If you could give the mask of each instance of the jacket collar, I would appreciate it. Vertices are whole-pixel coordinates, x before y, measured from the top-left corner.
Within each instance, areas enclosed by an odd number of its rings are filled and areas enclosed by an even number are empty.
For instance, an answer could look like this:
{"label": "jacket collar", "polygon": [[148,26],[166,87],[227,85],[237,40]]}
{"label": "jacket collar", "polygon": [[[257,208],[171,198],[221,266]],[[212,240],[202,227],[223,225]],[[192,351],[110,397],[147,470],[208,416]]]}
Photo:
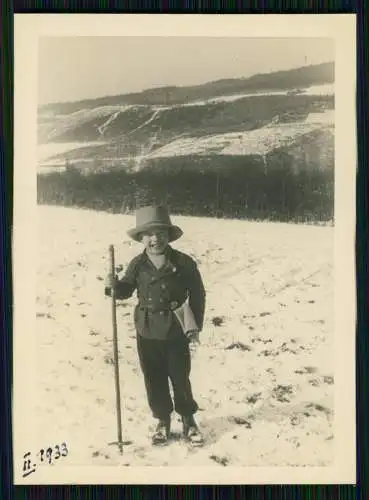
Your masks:
{"label": "jacket collar", "polygon": [[[176,272],[177,268],[177,253],[169,244],[165,252],[166,262],[164,266],[160,269],[155,269],[157,273],[161,274],[165,274],[169,272],[171,273]],[[150,259],[147,254],[146,249],[142,253],[142,261],[149,264],[149,265],[154,267]]]}

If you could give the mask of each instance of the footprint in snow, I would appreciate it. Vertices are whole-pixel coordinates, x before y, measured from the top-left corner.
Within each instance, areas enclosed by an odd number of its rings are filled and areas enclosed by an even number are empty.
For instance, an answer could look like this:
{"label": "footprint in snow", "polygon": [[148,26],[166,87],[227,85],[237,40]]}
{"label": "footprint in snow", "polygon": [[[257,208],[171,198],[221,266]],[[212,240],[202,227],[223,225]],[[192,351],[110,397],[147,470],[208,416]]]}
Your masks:
{"label": "footprint in snow", "polygon": [[294,373],[299,374],[312,374],[317,372],[317,368],[315,367],[310,366],[306,366],[301,369],[297,370],[296,369]]}
{"label": "footprint in snow", "polygon": [[291,425],[294,426],[299,425],[301,422],[301,416],[294,414],[295,415],[291,415],[290,420]]}
{"label": "footprint in snow", "polygon": [[252,425],[249,420],[247,420],[241,417],[232,417],[231,420],[232,421],[238,425],[246,426],[244,427],[250,429],[251,429]]}
{"label": "footprint in snow", "polygon": [[44,317],[48,319],[56,319],[49,313],[36,313],[36,318],[40,317]]}
{"label": "footprint in snow", "polygon": [[263,356],[267,357],[272,356],[279,356],[280,353],[278,351],[268,350],[263,350],[257,355],[259,356]]}
{"label": "footprint in snow", "polygon": [[244,351],[251,351],[251,350],[250,346],[246,345],[241,342],[235,342],[229,345],[230,346],[225,347],[225,350],[229,350],[238,349]]}
{"label": "footprint in snow", "polygon": [[293,394],[293,389],[292,385],[279,385],[273,389],[272,393],[272,397],[278,401],[281,402],[290,402],[289,396]]}
{"label": "footprint in snow", "polygon": [[212,456],[211,454],[209,458],[219,464],[219,465],[226,466],[229,464],[229,460],[225,457],[221,457],[217,455],[213,454]]}
{"label": "footprint in snow", "polygon": [[265,344],[270,343],[272,343],[272,339],[268,338],[270,339],[263,339],[260,337],[255,337],[250,341],[253,343],[257,342],[261,342]]}
{"label": "footprint in snow", "polygon": [[247,403],[252,404],[254,404],[261,399],[261,395],[263,395],[259,392],[260,393],[255,393],[251,395],[246,397],[246,399]]}
{"label": "footprint in snow", "polygon": [[323,378],[323,382],[327,384],[332,385],[334,382],[334,377],[332,376],[324,376]]}
{"label": "footprint in snow", "polygon": [[311,379],[307,382],[310,382],[308,383],[314,387],[316,387],[320,386],[320,383],[318,379]]}
{"label": "footprint in snow", "polygon": [[330,416],[332,414],[332,410],[324,406],[317,403],[310,403],[306,405],[307,410],[308,409],[310,409],[325,413],[327,415],[325,416]]}
{"label": "footprint in snow", "polygon": [[225,318],[222,316],[216,316],[211,319],[213,320],[211,320],[214,326],[221,326],[224,322]]}

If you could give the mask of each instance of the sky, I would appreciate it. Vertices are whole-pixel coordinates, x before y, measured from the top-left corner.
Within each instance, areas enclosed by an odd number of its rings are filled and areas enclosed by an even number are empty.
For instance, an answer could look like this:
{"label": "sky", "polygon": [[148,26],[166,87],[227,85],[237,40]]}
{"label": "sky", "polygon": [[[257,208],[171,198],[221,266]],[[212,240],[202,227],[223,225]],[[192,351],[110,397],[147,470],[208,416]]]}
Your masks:
{"label": "sky", "polygon": [[74,36],[39,38],[38,63],[38,93],[39,105],[54,102],[75,101],[85,99],[136,92],[151,88],[169,85],[179,86],[200,84],[225,78],[237,78],[324,62],[334,61],[334,41],[330,39],[306,38],[257,38],[139,37],[104,37]]}

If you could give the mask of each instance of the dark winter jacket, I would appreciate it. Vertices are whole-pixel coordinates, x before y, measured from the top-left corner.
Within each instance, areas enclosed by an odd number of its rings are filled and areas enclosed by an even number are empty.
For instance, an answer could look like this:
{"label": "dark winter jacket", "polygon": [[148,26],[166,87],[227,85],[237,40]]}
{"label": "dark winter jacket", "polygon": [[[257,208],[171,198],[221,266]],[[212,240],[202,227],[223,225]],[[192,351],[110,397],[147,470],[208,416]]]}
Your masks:
{"label": "dark winter jacket", "polygon": [[[168,246],[166,254],[166,264],[159,270],[152,264],[145,251],[133,259],[129,264],[123,278],[116,282],[116,299],[125,299],[131,297],[135,290],[137,291],[138,303],[135,309],[134,318],[136,329],[139,335],[149,338],[162,340],[166,339],[176,319],[173,310],[180,306],[188,297],[190,306],[200,331],[203,326],[205,306],[205,291],[202,279],[196,263],[191,257]],[[105,288],[105,294],[110,296],[110,288]]]}

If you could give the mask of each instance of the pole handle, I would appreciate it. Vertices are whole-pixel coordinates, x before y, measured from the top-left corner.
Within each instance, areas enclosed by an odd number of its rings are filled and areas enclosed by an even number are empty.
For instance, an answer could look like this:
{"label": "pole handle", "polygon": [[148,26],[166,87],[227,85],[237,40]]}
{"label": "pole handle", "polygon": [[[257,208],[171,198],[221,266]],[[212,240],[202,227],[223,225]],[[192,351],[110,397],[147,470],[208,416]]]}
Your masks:
{"label": "pole handle", "polygon": [[114,245],[110,244],[112,245],[109,245],[109,256],[110,268],[110,272],[113,276],[115,279],[115,258]]}

